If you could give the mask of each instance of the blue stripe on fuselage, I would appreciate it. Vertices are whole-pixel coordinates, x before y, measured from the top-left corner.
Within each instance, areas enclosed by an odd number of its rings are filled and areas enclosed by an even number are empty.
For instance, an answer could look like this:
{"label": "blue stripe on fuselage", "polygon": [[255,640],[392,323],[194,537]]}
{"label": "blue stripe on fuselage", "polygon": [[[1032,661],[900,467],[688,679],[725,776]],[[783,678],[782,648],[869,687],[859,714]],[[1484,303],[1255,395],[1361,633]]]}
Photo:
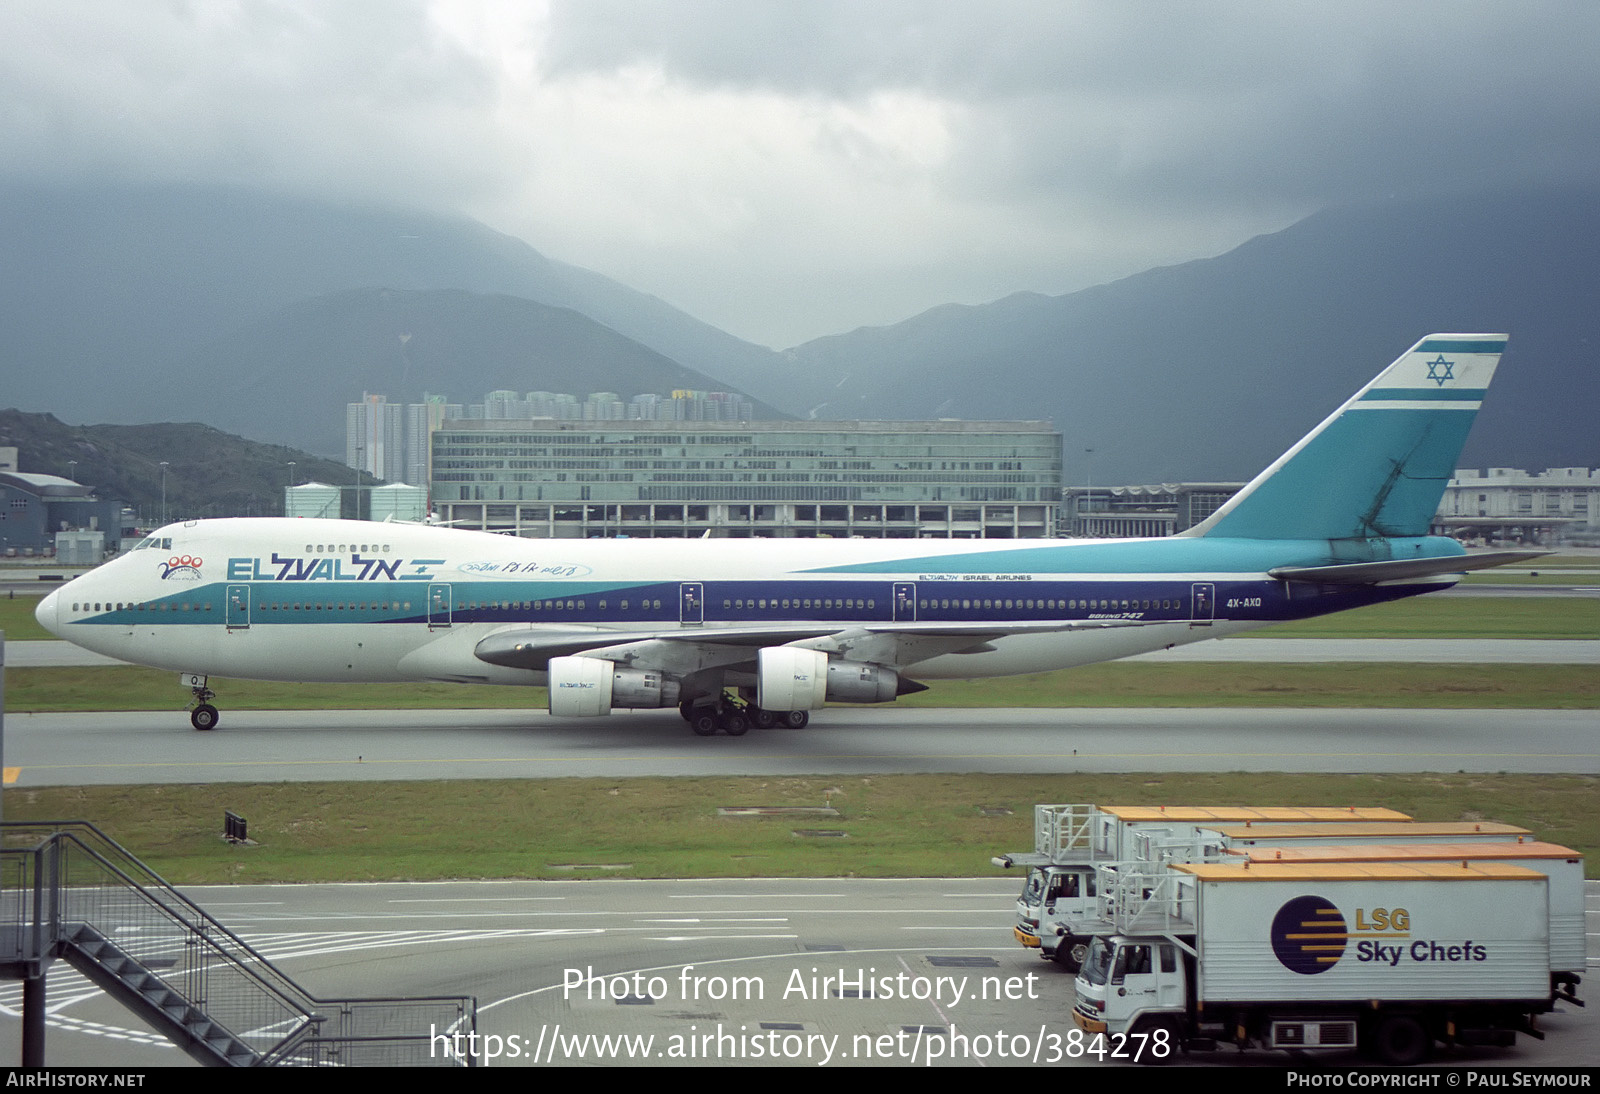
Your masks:
{"label": "blue stripe on fuselage", "polygon": [[[1163,540],[1061,545],[872,563],[758,579],[698,581],[701,618],[707,623],[831,622],[842,625],[896,620],[895,585],[911,585],[913,608],[900,607],[900,620],[988,623],[1109,620],[1186,621],[1196,617],[1261,621],[1297,619],[1413,595],[1437,584],[1372,587],[1283,582],[1258,576],[1267,568],[1398,558],[1443,557],[1463,553],[1453,540],[1425,539],[1401,541],[1276,544],[1264,541]],[[632,585],[471,580],[436,583],[451,586],[450,623],[531,624],[672,625],[681,619],[683,582]],[[428,622],[429,600],[420,586],[297,582],[242,583],[250,590],[249,626]],[[219,583],[188,590],[178,596],[81,618],[75,621],[111,625],[220,625],[226,621],[229,585]],[[1209,607],[1195,609],[1195,586],[1204,586]],[[1154,577],[1128,572],[1138,562]]]}

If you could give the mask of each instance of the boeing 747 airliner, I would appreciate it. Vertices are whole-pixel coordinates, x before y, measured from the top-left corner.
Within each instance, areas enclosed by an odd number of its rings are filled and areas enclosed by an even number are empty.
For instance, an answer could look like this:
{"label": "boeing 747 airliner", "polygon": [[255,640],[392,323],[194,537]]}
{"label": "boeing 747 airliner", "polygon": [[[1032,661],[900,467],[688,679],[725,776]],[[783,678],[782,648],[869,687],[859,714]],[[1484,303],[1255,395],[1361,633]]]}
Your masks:
{"label": "boeing 747 airliner", "polygon": [[1112,541],[748,540],[533,540],[422,525],[303,519],[224,519],[177,523],[161,528],[130,551],[44,597],[36,616],[49,631],[86,649],[182,674],[195,729],[215,728],[214,677],[337,682],[428,680],[547,686],[552,715],[593,717],[620,708],[677,707],[698,734],[741,734],[753,726],[802,726],[826,701],[872,703],[925,689],[920,681],[1030,673],[1098,662],[1442,589],[1466,570],[1505,563],[1524,554],[1468,555],[1456,540],[1428,535],[1430,522],[1506,342],[1504,334],[1435,334],[1415,345],[1201,524],[1175,537]]}

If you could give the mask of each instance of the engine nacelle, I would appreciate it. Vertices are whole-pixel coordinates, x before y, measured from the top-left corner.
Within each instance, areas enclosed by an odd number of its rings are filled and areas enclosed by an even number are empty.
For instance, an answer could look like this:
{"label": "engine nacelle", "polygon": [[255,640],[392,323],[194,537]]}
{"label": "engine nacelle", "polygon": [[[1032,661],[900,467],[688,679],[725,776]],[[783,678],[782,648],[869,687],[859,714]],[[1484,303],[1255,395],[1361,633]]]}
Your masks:
{"label": "engine nacelle", "polygon": [[827,698],[828,676],[828,659],[826,654],[815,650],[787,646],[762,648],[758,651],[757,706],[770,711],[800,711],[820,709]]}
{"label": "engine nacelle", "polygon": [[613,674],[612,701],[613,708],[651,709],[678,705],[680,694],[680,682],[657,671],[617,668]]}
{"label": "engine nacelle", "polygon": [[828,662],[826,676],[826,700],[853,703],[872,703],[893,701],[899,693],[900,676],[895,671],[875,664],[836,660]]}
{"label": "engine nacelle", "polygon": [[567,717],[607,716],[613,708],[653,708],[678,705],[679,683],[657,672],[623,668],[608,660],[582,657],[557,657],[548,662],[549,710],[552,715]]}

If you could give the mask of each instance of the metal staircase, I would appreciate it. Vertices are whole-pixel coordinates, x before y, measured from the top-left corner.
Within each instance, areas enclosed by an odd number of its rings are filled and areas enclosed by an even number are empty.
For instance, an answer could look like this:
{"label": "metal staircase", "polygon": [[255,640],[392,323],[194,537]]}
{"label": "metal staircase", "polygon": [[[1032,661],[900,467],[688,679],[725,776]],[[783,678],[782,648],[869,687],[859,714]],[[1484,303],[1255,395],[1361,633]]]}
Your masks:
{"label": "metal staircase", "polygon": [[88,822],[0,823],[0,975],[25,980],[25,1038],[27,1042],[29,983],[36,983],[38,1042],[42,1053],[43,979],[52,960],[63,959],[201,1063],[216,1066],[456,1066],[473,1063],[439,1050],[440,1038],[476,1032],[476,1002],[471,997],[318,999],[308,994],[266,959]]}

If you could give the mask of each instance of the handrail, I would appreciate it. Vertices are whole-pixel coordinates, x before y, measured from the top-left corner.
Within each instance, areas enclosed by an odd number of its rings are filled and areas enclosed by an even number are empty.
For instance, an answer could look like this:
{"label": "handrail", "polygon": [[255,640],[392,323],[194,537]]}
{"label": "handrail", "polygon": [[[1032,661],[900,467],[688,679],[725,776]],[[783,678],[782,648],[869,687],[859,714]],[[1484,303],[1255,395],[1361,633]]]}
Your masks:
{"label": "handrail", "polygon": [[[89,821],[0,823],[0,863],[13,858],[19,867],[0,869],[0,889],[18,889],[15,905],[19,951],[25,948],[20,928],[32,927],[31,954],[15,956],[44,961],[86,926],[97,936],[74,946],[81,959],[100,960],[83,947],[111,947],[223,1030],[259,1064],[287,1063],[313,1045],[312,1063],[337,1058],[339,1045],[390,1045],[390,1057],[429,1041],[421,1032],[371,1032],[412,1012],[438,1006],[451,1027],[476,1026],[476,1003],[469,997],[321,999],[305,991],[256,949],[199,907]],[[173,960],[158,950],[156,962],[111,937],[118,924],[104,922],[105,901],[115,901],[117,892],[135,899],[121,904],[125,917],[138,907],[172,929],[142,940],[182,939],[181,957]],[[223,1008],[248,1029],[232,1030],[233,1019],[219,1019],[206,1011],[217,1004],[212,992],[223,991],[233,1006]],[[265,1049],[249,1048],[244,1041],[281,1025],[288,1031]],[[74,867],[87,867],[89,885],[74,883]],[[164,974],[167,967],[180,967],[179,975]],[[80,897],[90,903],[78,916]],[[114,980],[122,973],[107,967]]]}
{"label": "handrail", "polygon": [[[225,953],[226,949],[207,931],[219,933],[249,955],[250,962],[234,959],[240,968],[249,969],[250,975],[272,989],[282,1003],[310,1012],[317,1001],[273,966],[267,958],[164,881],[88,822],[67,822],[73,826],[81,826],[95,833],[103,841],[143,869],[157,883],[156,888],[173,897],[182,908],[194,914],[202,923],[196,924],[155,896],[148,886],[134,879],[69,829],[58,832],[57,838],[69,840],[136,892],[186,930],[206,943],[208,949]],[[269,979],[250,964],[256,964],[274,974],[280,984],[268,984]],[[58,889],[62,883],[58,872],[56,882]]]}

